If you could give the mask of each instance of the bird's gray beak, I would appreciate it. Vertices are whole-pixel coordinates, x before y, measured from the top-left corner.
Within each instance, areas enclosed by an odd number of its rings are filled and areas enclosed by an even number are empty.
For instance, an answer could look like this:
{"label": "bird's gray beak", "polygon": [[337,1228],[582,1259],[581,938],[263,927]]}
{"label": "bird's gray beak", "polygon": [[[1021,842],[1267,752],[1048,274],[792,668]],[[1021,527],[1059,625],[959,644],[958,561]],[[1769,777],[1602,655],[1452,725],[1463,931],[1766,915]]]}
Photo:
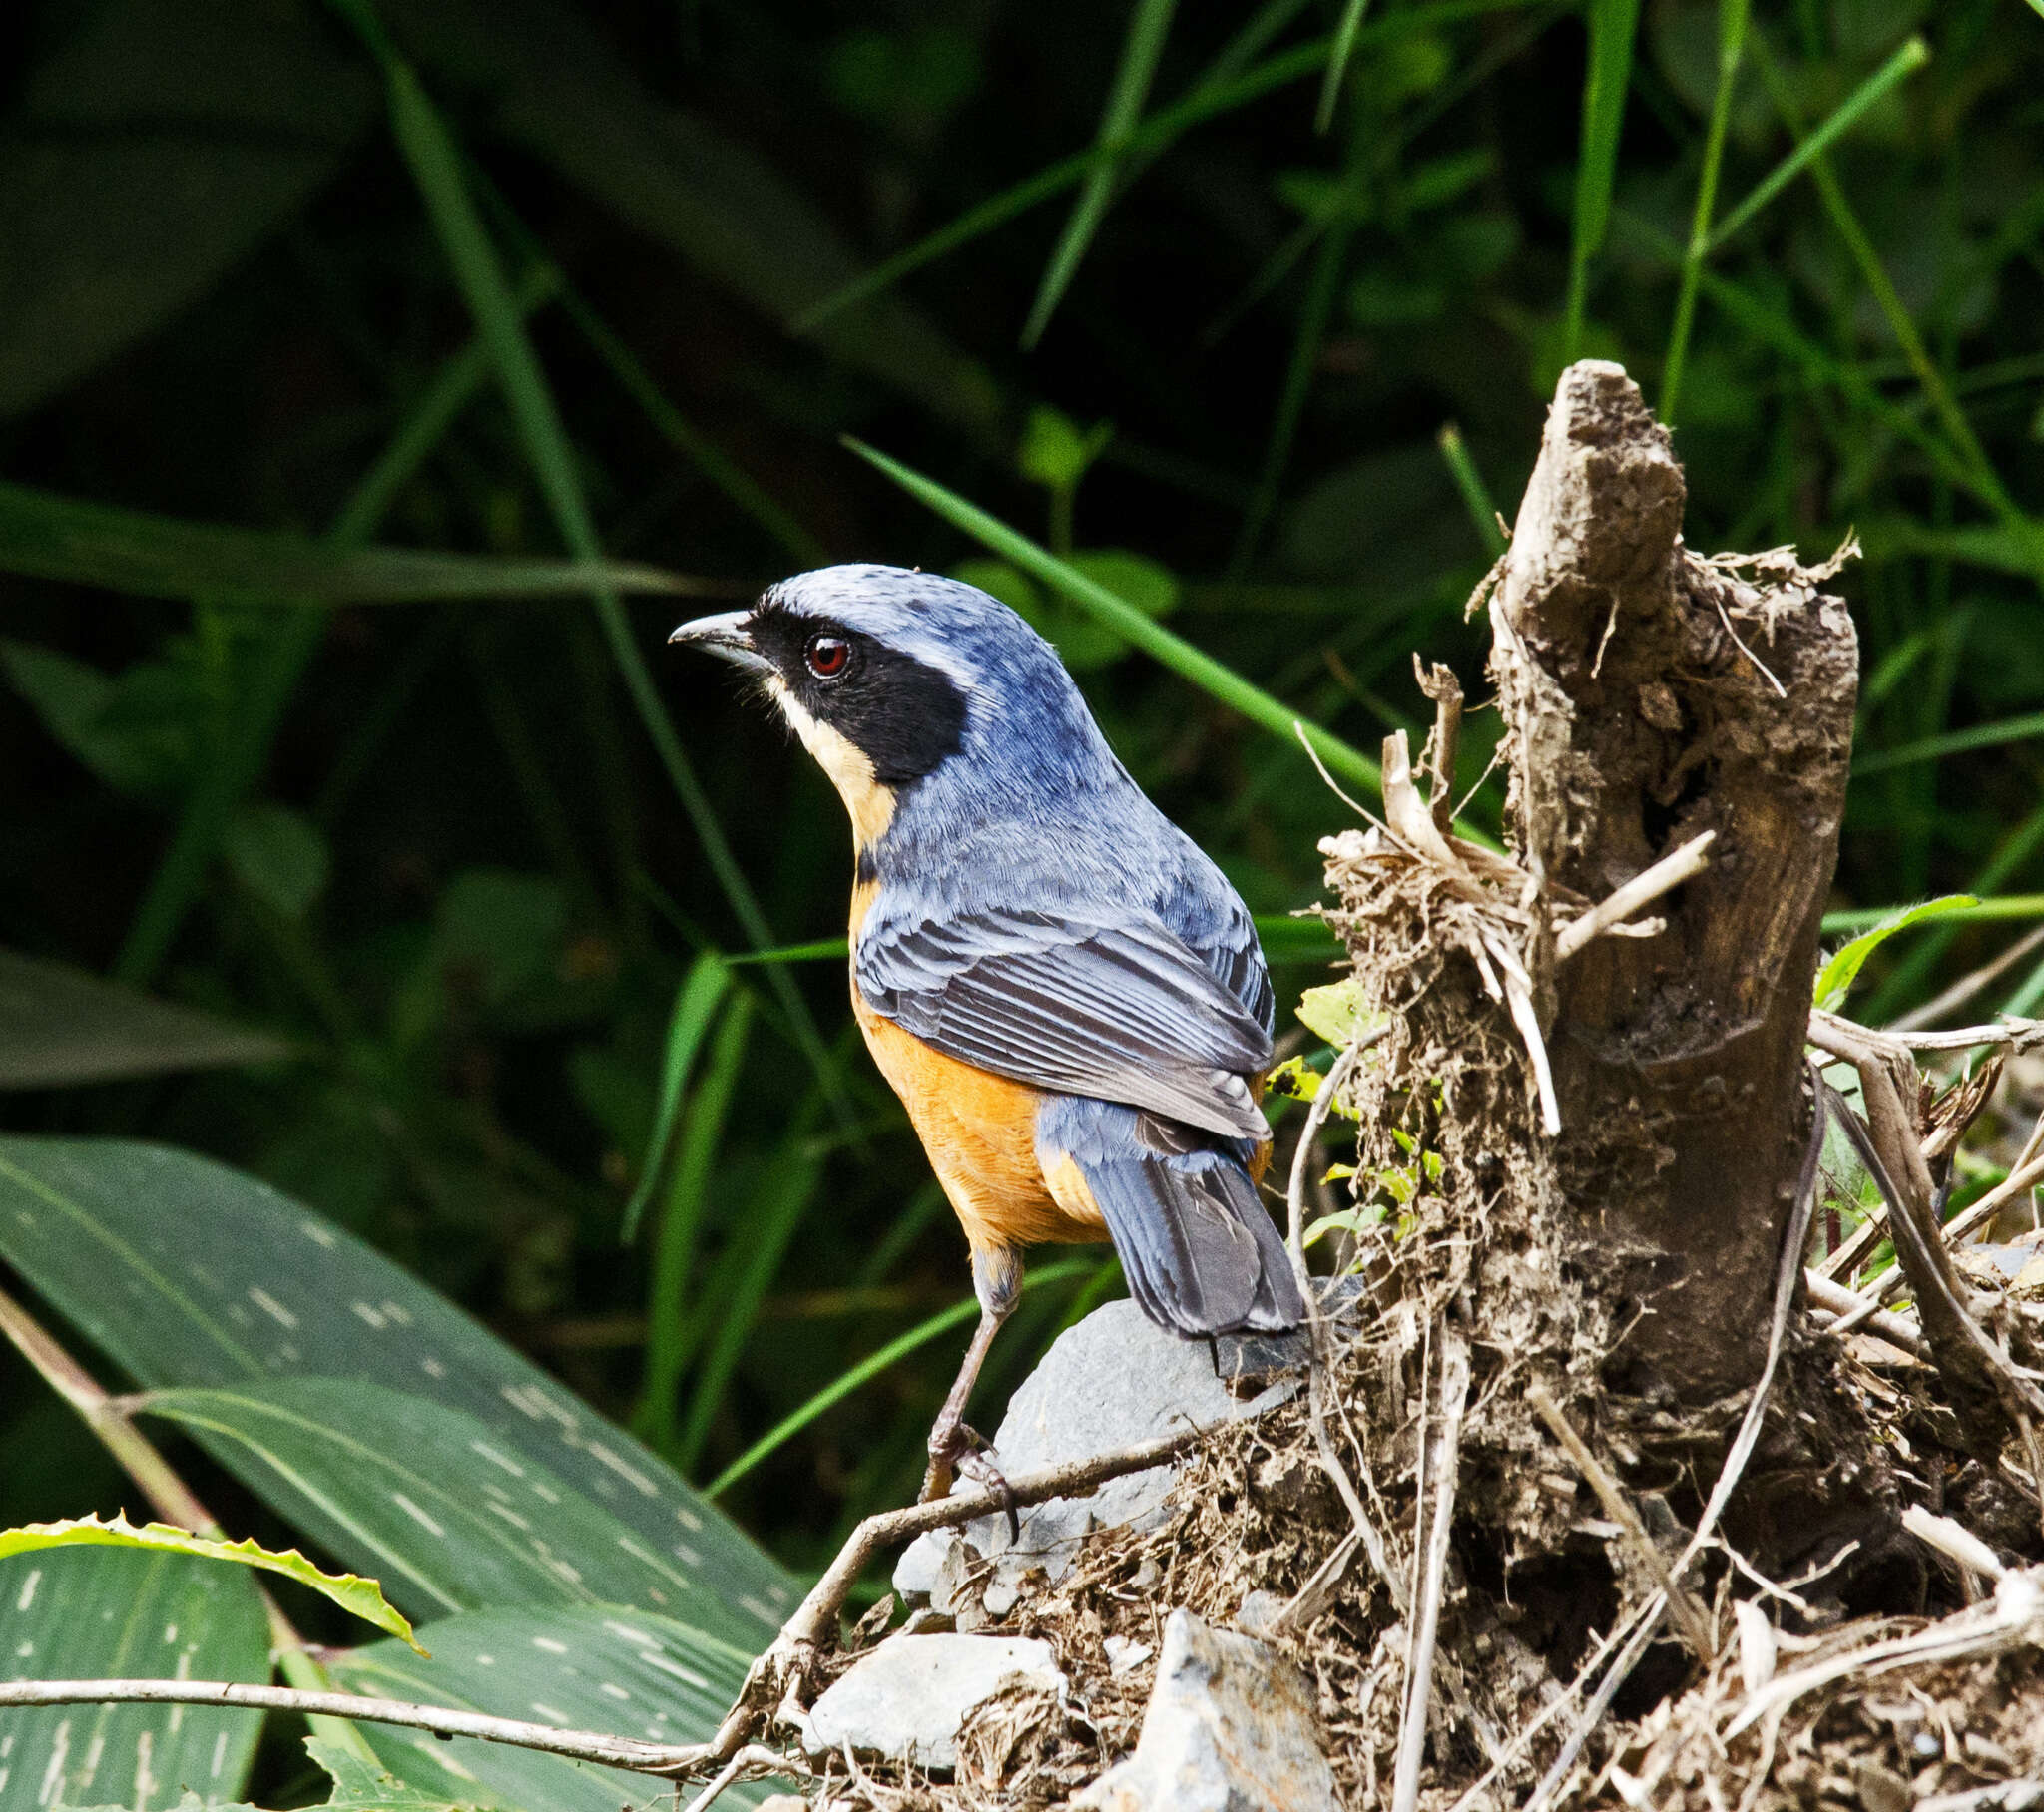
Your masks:
{"label": "bird's gray beak", "polygon": [[771,663],[758,651],[749,633],[751,611],[737,611],[698,619],[678,627],[669,638],[670,644],[692,644],[750,671],[764,674],[772,672]]}

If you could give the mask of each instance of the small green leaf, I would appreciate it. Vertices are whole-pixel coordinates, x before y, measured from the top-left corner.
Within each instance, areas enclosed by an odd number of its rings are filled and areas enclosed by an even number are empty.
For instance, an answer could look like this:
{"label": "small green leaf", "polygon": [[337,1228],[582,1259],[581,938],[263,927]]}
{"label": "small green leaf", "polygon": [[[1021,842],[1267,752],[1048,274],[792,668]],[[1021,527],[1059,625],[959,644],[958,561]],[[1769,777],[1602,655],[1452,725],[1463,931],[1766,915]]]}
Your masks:
{"label": "small green leaf", "polygon": [[304,1585],[385,1633],[399,1637],[422,1656],[427,1652],[414,1641],[411,1623],[385,1600],[379,1583],[353,1575],[335,1575],[322,1572],[296,1550],[277,1552],[263,1548],[251,1539],[235,1542],[199,1535],[158,1522],[136,1527],[119,1514],[109,1522],[93,1517],[27,1525],[0,1531],[0,1559],[52,1548],[106,1547],[149,1551],[228,1561],[277,1574]]}
{"label": "small green leaf", "polygon": [[1335,983],[1305,990],[1296,1009],[1296,1017],[1310,1030],[1338,1049],[1343,1049],[1361,1035],[1381,1022],[1381,1015],[1372,1014],[1364,1007],[1361,980],[1352,976]]}
{"label": "small green leaf", "polygon": [[272,804],[244,806],[230,822],[222,843],[230,869],[245,887],[285,920],[301,920],[327,884],[330,860],[324,837],[306,818],[290,809]]}
{"label": "small green leaf", "polygon": [[1112,425],[1103,422],[1082,433],[1077,424],[1059,410],[1040,404],[1031,410],[1017,455],[1018,470],[1025,479],[1053,490],[1069,490],[1075,487],[1112,436]]}
{"label": "small green leaf", "polygon": [[1815,985],[1815,1005],[1829,1011],[1843,1002],[1869,955],[1891,936],[1918,923],[1981,903],[1973,895],[1952,895],[1924,902],[1903,911],[1845,944],[1824,963]]}
{"label": "small green leaf", "polygon": [[[1324,1074],[1313,1068],[1302,1058],[1291,1058],[1273,1070],[1266,1079],[1266,1097],[1280,1097],[1310,1102],[1317,1099],[1325,1080]],[[1358,1117],[1350,1108],[1337,1100],[1330,1104],[1333,1112],[1352,1121]]]}

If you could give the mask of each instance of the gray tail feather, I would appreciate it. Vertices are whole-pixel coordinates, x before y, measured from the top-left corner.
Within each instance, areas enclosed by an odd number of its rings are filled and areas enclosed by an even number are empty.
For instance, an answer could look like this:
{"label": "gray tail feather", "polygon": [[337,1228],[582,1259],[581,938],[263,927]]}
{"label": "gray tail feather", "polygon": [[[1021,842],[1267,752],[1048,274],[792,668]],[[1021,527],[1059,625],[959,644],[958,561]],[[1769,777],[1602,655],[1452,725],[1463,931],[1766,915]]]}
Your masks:
{"label": "gray tail feather", "polygon": [[1134,1297],[1152,1320],[1191,1338],[1245,1331],[1278,1332],[1297,1327],[1307,1318],[1286,1249],[1246,1167],[1232,1152],[1211,1146],[1186,1152],[1152,1151],[1133,1143],[1100,1159],[1074,1154],[1105,1219]]}

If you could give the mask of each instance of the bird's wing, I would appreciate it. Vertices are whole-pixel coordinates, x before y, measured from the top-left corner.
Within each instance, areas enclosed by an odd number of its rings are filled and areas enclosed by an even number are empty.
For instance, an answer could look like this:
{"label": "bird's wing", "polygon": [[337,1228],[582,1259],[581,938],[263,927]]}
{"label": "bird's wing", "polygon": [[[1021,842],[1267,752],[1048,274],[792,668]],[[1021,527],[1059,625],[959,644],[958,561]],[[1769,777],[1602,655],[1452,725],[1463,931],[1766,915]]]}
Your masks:
{"label": "bird's wing", "polygon": [[1153,917],[1104,926],[1036,912],[966,914],[916,922],[869,922],[858,941],[853,968],[860,995],[871,1009],[946,1055],[1035,1087],[1143,1107],[1207,1131],[1263,1139],[1269,1132],[1246,1080],[1269,1065],[1271,1035],[1193,949]]}

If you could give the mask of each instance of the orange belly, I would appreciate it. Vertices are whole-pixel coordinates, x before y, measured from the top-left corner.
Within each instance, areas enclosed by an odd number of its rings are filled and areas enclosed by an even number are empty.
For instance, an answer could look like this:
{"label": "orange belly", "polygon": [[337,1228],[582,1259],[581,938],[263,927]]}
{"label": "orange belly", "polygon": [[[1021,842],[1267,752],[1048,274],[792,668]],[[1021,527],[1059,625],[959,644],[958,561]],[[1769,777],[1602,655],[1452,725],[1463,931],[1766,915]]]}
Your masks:
{"label": "orange belly", "polygon": [[853,987],[854,1010],[875,1064],[900,1098],[973,1248],[1015,1248],[1044,1243],[1091,1243],[1106,1238],[1105,1223],[1082,1185],[1052,1192],[1037,1155],[1034,1132],[1042,1091],[947,1057],[867,1008]]}

